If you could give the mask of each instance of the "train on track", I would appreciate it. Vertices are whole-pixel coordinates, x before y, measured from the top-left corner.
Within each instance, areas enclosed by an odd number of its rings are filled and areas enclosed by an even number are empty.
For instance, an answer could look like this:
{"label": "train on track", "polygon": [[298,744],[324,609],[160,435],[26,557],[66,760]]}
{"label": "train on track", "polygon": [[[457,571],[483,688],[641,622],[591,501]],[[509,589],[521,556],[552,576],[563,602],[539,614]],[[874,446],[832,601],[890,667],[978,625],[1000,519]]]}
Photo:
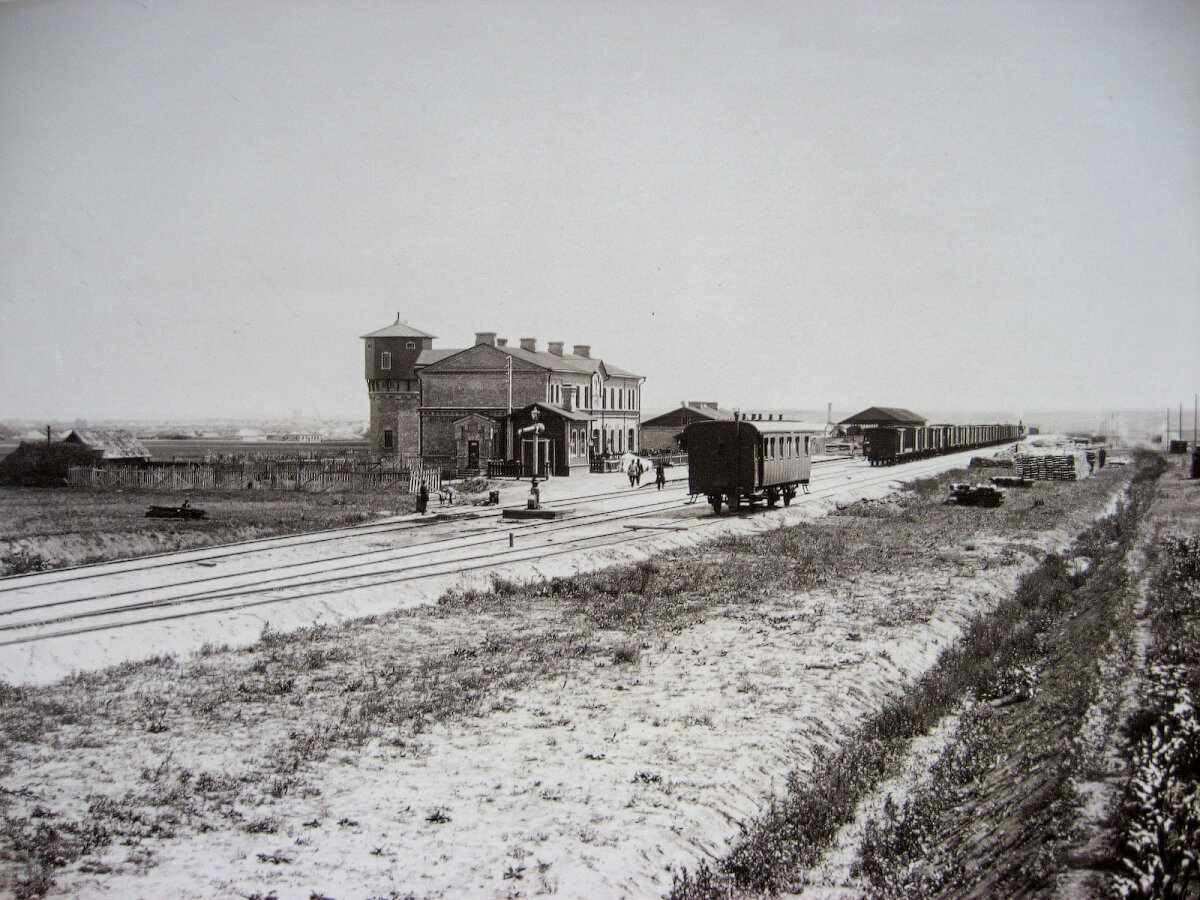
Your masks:
{"label": "train on track", "polygon": [[755,501],[764,501],[772,507],[781,499],[786,507],[796,495],[798,490],[807,490],[810,478],[813,434],[796,422],[735,420],[694,422],[684,429],[682,444],[688,455],[689,476],[689,494],[706,496],[715,513],[720,514],[723,504],[735,511],[745,502],[752,506]]}
{"label": "train on track", "polygon": [[969,425],[955,425],[942,424],[925,426],[870,427],[862,430],[863,453],[872,466],[886,466],[941,455],[1000,444],[1019,441],[1025,437],[1025,428],[1021,425],[999,424]]}
{"label": "train on track", "polygon": [[[798,422],[733,420],[695,422],[686,427],[681,441],[688,456],[690,494],[705,496],[718,515],[724,506],[735,512],[744,503],[751,505],[760,501],[774,507],[780,499],[787,506],[800,489],[807,491],[811,473],[813,433]],[[890,465],[1021,440],[1026,434],[1022,425],[989,424],[985,425],[943,425],[865,428],[862,433],[864,455],[872,466]]]}

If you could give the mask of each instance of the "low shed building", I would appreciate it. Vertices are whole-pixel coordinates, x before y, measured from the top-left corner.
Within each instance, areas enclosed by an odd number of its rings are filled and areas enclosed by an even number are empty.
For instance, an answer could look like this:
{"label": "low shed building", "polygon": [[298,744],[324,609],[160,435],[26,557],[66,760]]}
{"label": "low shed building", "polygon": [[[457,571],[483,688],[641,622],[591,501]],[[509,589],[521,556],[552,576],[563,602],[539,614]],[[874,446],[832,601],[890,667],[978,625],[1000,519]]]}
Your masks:
{"label": "low shed building", "polygon": [[93,452],[95,460],[107,463],[132,463],[149,462],[151,454],[144,444],[128,431],[117,429],[74,429],[63,439],[64,443],[81,445]]}
{"label": "low shed building", "polygon": [[682,402],[680,407],[643,421],[641,427],[641,447],[644,452],[678,451],[680,447],[679,440],[684,429],[693,422],[720,420],[732,420],[735,413],[720,408],[716,402],[700,401]]}

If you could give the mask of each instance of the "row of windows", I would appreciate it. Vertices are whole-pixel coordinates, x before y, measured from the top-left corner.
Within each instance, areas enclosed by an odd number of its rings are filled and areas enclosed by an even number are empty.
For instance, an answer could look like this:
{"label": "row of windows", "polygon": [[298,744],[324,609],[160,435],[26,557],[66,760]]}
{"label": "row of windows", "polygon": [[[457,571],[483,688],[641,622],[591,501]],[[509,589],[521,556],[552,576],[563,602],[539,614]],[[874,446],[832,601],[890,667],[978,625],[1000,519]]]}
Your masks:
{"label": "row of windows", "polygon": [[[600,409],[625,410],[637,410],[638,392],[633,388],[603,388],[600,393]],[[547,402],[562,406],[564,394],[564,385],[560,383],[549,383],[547,391]],[[584,409],[594,409],[591,386],[583,386],[580,390],[578,405]]]}
{"label": "row of windows", "polygon": [[810,449],[810,437],[797,435],[765,437],[763,441],[763,456],[767,459],[793,458],[808,454]]}
{"label": "row of windows", "polygon": [[636,450],[636,429],[630,428],[626,431],[616,428],[605,428],[602,435],[601,429],[592,429],[592,450],[597,453],[622,453],[628,450],[632,452]]}

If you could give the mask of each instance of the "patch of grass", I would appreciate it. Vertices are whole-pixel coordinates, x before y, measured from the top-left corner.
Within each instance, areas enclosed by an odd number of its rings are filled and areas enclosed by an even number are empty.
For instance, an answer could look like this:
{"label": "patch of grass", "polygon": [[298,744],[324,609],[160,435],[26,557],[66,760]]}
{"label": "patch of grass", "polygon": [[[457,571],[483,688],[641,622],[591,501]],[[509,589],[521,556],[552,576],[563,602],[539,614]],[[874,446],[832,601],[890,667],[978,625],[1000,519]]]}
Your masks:
{"label": "patch of grass", "polygon": [[638,663],[641,657],[641,649],[639,645],[627,642],[620,645],[613,650],[613,663],[619,665],[630,665]]}
{"label": "patch of grass", "polygon": [[42,554],[22,549],[0,556],[0,575],[16,575],[42,571],[51,568],[50,564]]}
{"label": "patch of grass", "polygon": [[[23,551],[41,558],[46,568],[53,568],[264,537],[305,532],[360,523],[374,518],[381,508],[396,509],[396,496],[379,493],[315,494],[291,491],[186,491],[191,506],[207,509],[206,520],[157,520],[144,518],[147,506],[166,503],[169,497],[158,491],[75,488],[17,488],[0,486],[0,554],[7,554],[19,540]],[[406,507],[412,502],[406,497],[400,503]]]}
{"label": "patch of grass", "polygon": [[1128,723],[1130,776],[1125,786],[1117,822],[1118,848],[1115,860],[1114,889],[1125,900],[1190,898],[1200,882],[1200,861],[1196,849],[1200,844],[1200,718],[1195,699],[1200,693],[1200,537],[1166,540],[1159,550],[1159,571],[1151,586],[1152,608],[1151,629],[1156,639],[1148,655],[1149,671],[1147,696],[1140,712]]}

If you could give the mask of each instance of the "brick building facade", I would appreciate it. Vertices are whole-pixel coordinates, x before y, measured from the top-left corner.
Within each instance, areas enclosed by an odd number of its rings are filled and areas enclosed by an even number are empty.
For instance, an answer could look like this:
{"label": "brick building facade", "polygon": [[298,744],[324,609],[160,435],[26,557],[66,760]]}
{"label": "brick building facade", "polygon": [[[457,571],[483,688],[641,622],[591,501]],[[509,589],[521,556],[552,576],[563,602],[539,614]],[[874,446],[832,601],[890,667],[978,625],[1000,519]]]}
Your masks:
{"label": "brick building facade", "polygon": [[640,449],[641,377],[592,357],[589,345],[574,345],[569,354],[563,342],[551,342],[539,352],[534,338],[524,338],[514,347],[493,332],[477,332],[474,346],[458,350],[433,350],[433,337],[398,320],[393,325],[365,336],[368,388],[371,401],[371,450],[382,455],[419,455],[427,462],[458,470],[478,470],[490,459],[520,459],[520,442],[515,439],[512,413],[541,403],[552,418],[570,421],[573,427],[563,428],[553,458],[562,474],[587,465],[589,455]]}

